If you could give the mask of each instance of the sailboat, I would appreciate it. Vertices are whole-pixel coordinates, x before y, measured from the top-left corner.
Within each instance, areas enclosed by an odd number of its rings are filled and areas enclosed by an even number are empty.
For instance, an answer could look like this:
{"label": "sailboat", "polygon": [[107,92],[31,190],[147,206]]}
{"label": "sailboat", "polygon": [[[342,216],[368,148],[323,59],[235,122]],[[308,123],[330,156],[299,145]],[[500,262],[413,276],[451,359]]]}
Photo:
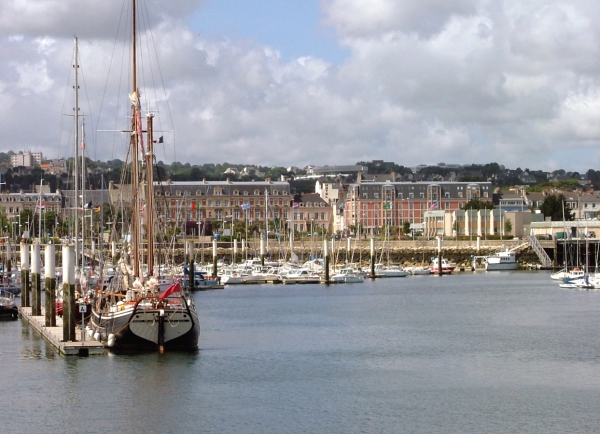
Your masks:
{"label": "sailboat", "polygon": [[[129,150],[131,161],[132,218],[129,235],[124,240],[117,267],[118,272],[107,286],[98,290],[94,297],[88,334],[114,350],[152,351],[197,350],[200,330],[197,312],[192,298],[179,281],[172,282],[166,289],[155,275],[155,210],[153,166],[154,162],[153,143],[152,113],[148,115],[144,133],[141,110],[141,96],[137,83],[136,20],[136,0],[132,0],[132,92],[128,95],[131,106],[131,125],[129,131]],[[145,216],[145,225],[140,220],[139,216]],[[147,247],[144,252],[143,246],[145,242]]]}

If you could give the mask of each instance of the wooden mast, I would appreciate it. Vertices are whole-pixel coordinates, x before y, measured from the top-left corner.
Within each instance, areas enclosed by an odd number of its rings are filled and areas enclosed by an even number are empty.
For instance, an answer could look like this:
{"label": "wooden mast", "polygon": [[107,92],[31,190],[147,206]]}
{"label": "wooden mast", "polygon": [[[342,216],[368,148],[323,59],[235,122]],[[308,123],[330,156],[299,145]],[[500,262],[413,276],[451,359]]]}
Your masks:
{"label": "wooden mast", "polygon": [[147,245],[147,257],[148,277],[153,276],[154,258],[154,240],[155,236],[154,219],[154,199],[153,176],[153,114],[149,113],[147,117],[147,142],[148,150],[145,156],[146,176],[146,223]]}
{"label": "wooden mast", "polygon": [[132,94],[130,94],[130,98],[132,105],[132,131],[130,140],[132,161],[132,182],[131,186],[132,190],[132,209],[133,213],[131,221],[131,263],[134,277],[138,277],[141,275],[140,270],[139,249],[140,237],[139,231],[140,223],[139,218],[140,214],[139,197],[139,144],[143,138],[139,136],[142,127],[138,124],[140,106],[139,93],[137,86],[137,64],[136,41],[136,1],[132,0]]}

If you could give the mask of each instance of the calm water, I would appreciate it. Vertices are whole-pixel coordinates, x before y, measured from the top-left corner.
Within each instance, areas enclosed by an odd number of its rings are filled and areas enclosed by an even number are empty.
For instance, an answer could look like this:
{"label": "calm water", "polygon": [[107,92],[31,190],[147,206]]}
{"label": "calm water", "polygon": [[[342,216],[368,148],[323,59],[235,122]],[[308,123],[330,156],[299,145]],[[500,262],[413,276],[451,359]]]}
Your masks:
{"label": "calm water", "polygon": [[253,433],[600,433],[600,291],[561,290],[544,272],[509,272],[381,280],[362,284],[329,286],[261,286],[235,287],[195,295],[202,322],[201,349],[197,354],[181,354],[64,358],[21,321],[0,323],[0,391],[5,403],[3,432],[157,432]]}

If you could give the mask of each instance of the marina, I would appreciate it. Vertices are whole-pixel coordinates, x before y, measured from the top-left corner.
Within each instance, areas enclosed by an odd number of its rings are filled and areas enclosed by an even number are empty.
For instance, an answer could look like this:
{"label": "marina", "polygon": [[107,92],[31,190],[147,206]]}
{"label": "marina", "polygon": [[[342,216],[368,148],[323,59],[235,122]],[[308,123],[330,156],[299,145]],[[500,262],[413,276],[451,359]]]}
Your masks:
{"label": "marina", "polygon": [[202,327],[198,352],[115,354],[99,357],[62,357],[59,351],[23,321],[0,322],[0,364],[0,391],[10,398],[17,417],[2,432],[24,432],[32,428],[51,433],[66,432],[110,432],[114,426],[121,432],[154,431],[220,433],[304,433],[309,432],[356,433],[360,432],[499,433],[597,432],[600,428],[596,410],[600,404],[599,345],[593,325],[600,320],[600,291],[561,289],[547,271],[508,271],[501,273],[457,273],[441,276],[367,280],[359,285],[254,285],[193,293]]}

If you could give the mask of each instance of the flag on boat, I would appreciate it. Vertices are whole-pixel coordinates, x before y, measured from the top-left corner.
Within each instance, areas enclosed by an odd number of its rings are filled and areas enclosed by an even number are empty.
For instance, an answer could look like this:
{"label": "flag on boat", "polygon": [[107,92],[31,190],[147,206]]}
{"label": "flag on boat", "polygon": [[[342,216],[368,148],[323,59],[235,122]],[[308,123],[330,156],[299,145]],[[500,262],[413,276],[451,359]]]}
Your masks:
{"label": "flag on boat", "polygon": [[162,144],[164,143],[163,140],[163,136],[162,136],[157,140],[153,140],[153,143],[157,144],[156,143]]}
{"label": "flag on boat", "polygon": [[165,290],[158,298],[163,299],[168,297],[175,293],[180,292],[181,288],[180,281],[178,281],[172,285]]}
{"label": "flag on boat", "polygon": [[438,209],[438,207],[437,203],[433,203],[430,207],[429,210],[433,210]]}
{"label": "flag on boat", "polygon": [[299,203],[297,202],[293,202],[292,207],[294,209],[298,209],[299,207]]}
{"label": "flag on boat", "polygon": [[246,202],[241,205],[242,210],[249,210],[250,208],[250,203],[248,202]]}
{"label": "flag on boat", "polygon": [[100,212],[102,207],[100,206],[98,206],[94,208],[95,213],[96,212]]}
{"label": "flag on boat", "polygon": [[196,210],[200,208],[200,206],[199,202],[195,201],[193,203],[192,201],[191,208],[192,210]]}
{"label": "flag on boat", "polygon": [[45,210],[46,205],[45,202],[41,202],[41,205],[39,201],[36,205],[36,208],[38,208],[42,210]]}
{"label": "flag on boat", "polygon": [[85,207],[83,208],[88,209],[92,209],[92,201],[89,201]]}

